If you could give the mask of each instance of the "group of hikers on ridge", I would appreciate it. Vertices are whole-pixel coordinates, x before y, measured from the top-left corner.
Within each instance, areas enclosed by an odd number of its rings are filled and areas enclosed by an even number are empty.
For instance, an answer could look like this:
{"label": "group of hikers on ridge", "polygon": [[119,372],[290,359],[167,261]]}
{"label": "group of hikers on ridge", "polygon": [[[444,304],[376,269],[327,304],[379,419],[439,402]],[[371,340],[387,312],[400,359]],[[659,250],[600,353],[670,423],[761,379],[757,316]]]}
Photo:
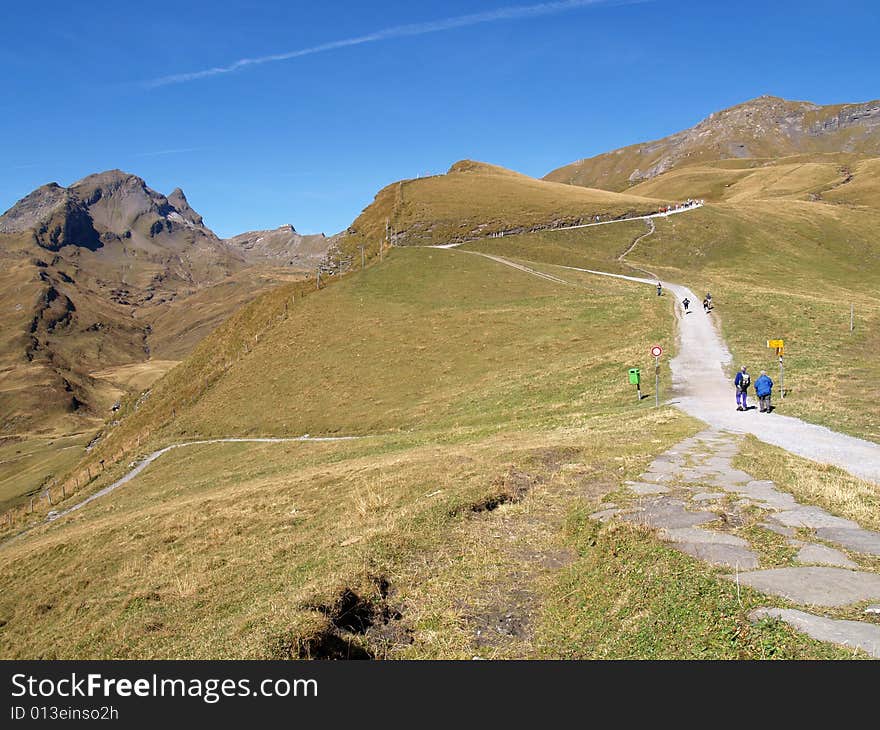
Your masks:
{"label": "group of hikers on ridge", "polygon": [[[755,383],[755,392],[759,401],[759,410],[763,413],[770,413],[773,409],[771,398],[773,381],[763,369]],[[747,393],[751,383],[751,378],[744,364],[734,378],[734,384],[736,392],[737,411],[747,411]]]}

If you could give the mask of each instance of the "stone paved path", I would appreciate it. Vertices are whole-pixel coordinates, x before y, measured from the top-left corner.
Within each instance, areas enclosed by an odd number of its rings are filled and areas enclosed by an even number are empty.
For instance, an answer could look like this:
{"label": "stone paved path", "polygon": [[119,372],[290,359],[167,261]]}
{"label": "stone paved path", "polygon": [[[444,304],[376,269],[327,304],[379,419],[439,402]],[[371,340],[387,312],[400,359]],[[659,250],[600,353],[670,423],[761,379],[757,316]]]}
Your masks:
{"label": "stone paved path", "polygon": [[[816,609],[845,607],[880,600],[880,573],[861,565],[880,555],[880,532],[863,529],[858,523],[831,514],[817,506],[801,504],[790,494],[778,489],[772,481],[757,479],[731,465],[739,448],[740,436],[728,432],[708,430],[684,440],[655,459],[638,480],[625,483],[631,497],[627,505],[609,507],[591,516],[602,521],[617,519],[657,529],[659,537],[680,551],[726,570],[725,577],[802,608],[766,607],[751,612],[752,619],[776,618],[817,639],[860,649],[880,659],[880,627],[870,606],[862,609],[865,621],[842,620],[815,614]],[[794,557],[783,564],[774,563],[782,558],[765,555],[748,539],[761,529],[782,539]]]}

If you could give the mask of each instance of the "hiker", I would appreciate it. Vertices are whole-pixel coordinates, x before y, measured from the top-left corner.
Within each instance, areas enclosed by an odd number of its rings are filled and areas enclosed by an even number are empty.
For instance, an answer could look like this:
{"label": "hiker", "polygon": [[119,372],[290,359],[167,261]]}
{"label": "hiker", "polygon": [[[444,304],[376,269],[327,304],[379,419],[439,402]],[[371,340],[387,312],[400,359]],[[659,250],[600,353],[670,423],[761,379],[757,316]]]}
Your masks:
{"label": "hiker", "polygon": [[707,292],[706,297],[705,297],[710,306],[712,302],[712,296],[710,292]]}
{"label": "hiker", "polygon": [[685,298],[684,298],[682,302],[685,313],[689,313],[688,312],[690,301],[687,297]]}
{"label": "hiker", "polygon": [[736,389],[737,411],[747,411],[747,391],[750,384],[750,376],[747,371],[747,367],[743,365],[733,381]]}
{"label": "hiker", "polygon": [[773,383],[772,379],[768,376],[766,371],[762,370],[759,377],[755,383],[755,392],[759,400],[759,404],[760,412],[765,413],[770,413],[772,409],[771,398]]}
{"label": "hiker", "polygon": [[660,282],[658,282],[657,285],[657,295],[660,296],[662,295],[662,286]]}
{"label": "hiker", "polygon": [[709,300],[704,298],[703,303],[704,310],[707,314],[709,311]]}

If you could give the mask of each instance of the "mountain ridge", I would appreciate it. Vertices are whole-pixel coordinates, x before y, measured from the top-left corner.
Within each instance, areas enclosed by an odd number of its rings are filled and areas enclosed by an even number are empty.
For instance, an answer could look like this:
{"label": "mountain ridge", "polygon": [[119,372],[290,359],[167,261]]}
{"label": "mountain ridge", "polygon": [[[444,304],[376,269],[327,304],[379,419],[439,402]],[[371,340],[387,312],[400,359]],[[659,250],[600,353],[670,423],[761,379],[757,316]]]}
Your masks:
{"label": "mountain ridge", "polygon": [[801,154],[846,153],[873,156],[880,155],[880,100],[847,104],[821,105],[805,101],[791,101],[778,97],[765,95],[710,114],[694,126],[659,139],[630,145],[577,161],[553,170],[544,176],[544,180],[624,192],[629,187],[652,179],[675,168],[706,161],[776,158]]}
{"label": "mountain ridge", "polygon": [[0,433],[22,432],[64,422],[65,431],[88,425],[128,388],[128,382],[91,374],[138,365],[158,376],[191,350],[197,341],[242,304],[275,283],[303,277],[327,252],[323,237],[305,237],[303,261],[284,247],[292,242],[278,239],[269,253],[219,238],[205,223],[178,186],[167,196],[152,189],[141,177],[118,169],[90,174],[65,187],[53,182],[42,185],[16,202],[0,218],[0,290],[6,294],[0,320]]}

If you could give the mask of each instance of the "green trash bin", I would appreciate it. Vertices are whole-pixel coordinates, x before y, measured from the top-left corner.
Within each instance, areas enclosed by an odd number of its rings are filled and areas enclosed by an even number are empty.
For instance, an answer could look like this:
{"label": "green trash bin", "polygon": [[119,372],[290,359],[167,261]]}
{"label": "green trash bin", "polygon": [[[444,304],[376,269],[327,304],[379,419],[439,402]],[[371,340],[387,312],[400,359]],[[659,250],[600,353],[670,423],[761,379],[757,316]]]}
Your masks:
{"label": "green trash bin", "polygon": [[631,384],[640,385],[640,369],[636,368],[633,368],[628,370],[629,378],[629,383]]}

